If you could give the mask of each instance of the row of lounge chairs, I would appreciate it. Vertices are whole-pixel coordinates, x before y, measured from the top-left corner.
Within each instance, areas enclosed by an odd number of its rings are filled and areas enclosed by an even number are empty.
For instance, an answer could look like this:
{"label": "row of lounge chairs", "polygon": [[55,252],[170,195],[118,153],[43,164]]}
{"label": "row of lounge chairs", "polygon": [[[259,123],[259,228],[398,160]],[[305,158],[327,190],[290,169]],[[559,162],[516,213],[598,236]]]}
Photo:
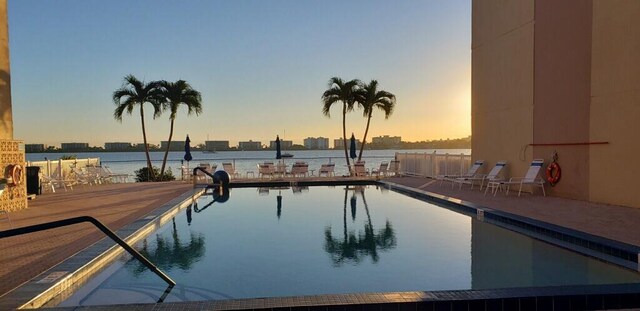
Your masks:
{"label": "row of lounge chairs", "polygon": [[[283,177],[287,176],[296,177],[305,177],[309,176],[309,168],[308,163],[299,161],[292,164],[291,169],[287,172],[287,166],[282,163],[275,164],[272,162],[268,162],[257,164],[258,174],[259,178],[279,176]],[[322,164],[318,172],[318,176],[323,176],[330,177],[334,176],[335,163],[329,163],[327,164]]]}
{"label": "row of lounge chairs", "polygon": [[70,173],[63,176],[57,169],[52,175],[47,175],[40,173],[40,184],[42,191],[48,191],[55,192],[56,189],[73,190],[73,186],[84,185],[94,185],[114,183],[126,183],[130,175],[113,173],[108,167],[102,166],[87,166],[83,168],[72,167]]}
{"label": "row of lounge chairs", "polygon": [[464,185],[470,185],[472,190],[475,185],[479,185],[481,190],[485,187],[485,195],[490,189],[494,196],[496,195],[499,190],[504,190],[507,196],[512,186],[518,186],[518,195],[519,197],[524,186],[538,186],[542,189],[543,196],[547,196],[544,187],[545,180],[540,175],[540,171],[544,163],[544,159],[534,159],[531,163],[524,177],[514,177],[507,179],[501,176],[503,168],[507,165],[507,161],[498,161],[488,174],[480,174],[478,172],[485,162],[481,160],[475,161],[466,174],[460,175],[441,175],[435,177],[442,182],[446,181],[451,182],[452,186],[458,185],[460,189]]}

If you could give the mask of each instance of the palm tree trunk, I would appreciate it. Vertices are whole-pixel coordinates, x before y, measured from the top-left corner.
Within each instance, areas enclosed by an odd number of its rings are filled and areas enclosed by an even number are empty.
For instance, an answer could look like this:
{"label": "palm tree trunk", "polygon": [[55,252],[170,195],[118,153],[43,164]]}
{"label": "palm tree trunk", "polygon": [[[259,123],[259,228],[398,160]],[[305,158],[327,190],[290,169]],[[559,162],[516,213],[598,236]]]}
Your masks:
{"label": "palm tree trunk", "polygon": [[366,127],[363,139],[359,153],[358,160],[358,162],[360,162],[362,157],[364,147],[366,143],[366,139],[367,137],[370,124],[371,116],[372,118],[372,113],[369,113]]}
{"label": "palm tree trunk", "polygon": [[351,175],[353,174],[350,163],[347,149],[346,134],[346,111],[347,105],[346,107],[346,102],[343,102],[343,129],[343,144],[347,166],[350,174]]}
{"label": "palm tree trunk", "polygon": [[165,152],[161,169],[160,174],[160,179],[162,182],[162,178],[164,177],[164,172],[166,165],[168,154],[168,153],[170,149],[170,145],[172,140],[172,136],[174,128],[174,119],[171,119],[170,131],[170,135],[169,135],[167,147]]}
{"label": "palm tree trunk", "polygon": [[148,172],[148,181],[153,180],[151,179],[155,180],[155,177],[153,173],[153,170],[150,158],[148,145],[147,142],[146,132],[145,128],[144,115],[143,104],[141,104],[140,107],[141,121],[142,125],[143,141],[145,149],[145,153],[147,162]]}

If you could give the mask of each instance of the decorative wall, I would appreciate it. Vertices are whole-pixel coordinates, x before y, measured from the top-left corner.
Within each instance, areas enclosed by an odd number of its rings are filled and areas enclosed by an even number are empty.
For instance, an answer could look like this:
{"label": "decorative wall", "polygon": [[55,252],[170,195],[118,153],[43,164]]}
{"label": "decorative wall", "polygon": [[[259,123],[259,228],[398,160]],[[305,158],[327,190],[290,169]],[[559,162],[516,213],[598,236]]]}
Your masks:
{"label": "decorative wall", "polygon": [[[21,141],[0,139],[0,174],[2,178],[6,178],[8,173],[6,168],[10,165],[15,164],[20,164],[23,168],[23,177],[26,177],[25,152],[21,147],[24,143]],[[15,211],[27,208],[26,178],[23,178],[23,182],[19,185],[15,186],[6,185],[3,192],[0,195],[0,210],[9,211]]]}

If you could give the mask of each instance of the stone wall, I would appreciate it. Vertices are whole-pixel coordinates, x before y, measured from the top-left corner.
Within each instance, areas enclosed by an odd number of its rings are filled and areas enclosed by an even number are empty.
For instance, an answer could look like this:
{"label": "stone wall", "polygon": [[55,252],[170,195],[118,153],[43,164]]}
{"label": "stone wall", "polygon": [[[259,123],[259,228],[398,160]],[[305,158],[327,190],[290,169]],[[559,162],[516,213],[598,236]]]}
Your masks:
{"label": "stone wall", "polygon": [[[23,176],[26,177],[25,152],[20,147],[24,143],[21,141],[0,139],[0,174],[3,178],[7,178],[7,166],[14,164],[19,164],[23,166]],[[15,186],[11,186],[7,185],[0,197],[0,210],[9,211],[15,211],[27,208],[26,178],[23,178],[23,182],[19,185]]]}

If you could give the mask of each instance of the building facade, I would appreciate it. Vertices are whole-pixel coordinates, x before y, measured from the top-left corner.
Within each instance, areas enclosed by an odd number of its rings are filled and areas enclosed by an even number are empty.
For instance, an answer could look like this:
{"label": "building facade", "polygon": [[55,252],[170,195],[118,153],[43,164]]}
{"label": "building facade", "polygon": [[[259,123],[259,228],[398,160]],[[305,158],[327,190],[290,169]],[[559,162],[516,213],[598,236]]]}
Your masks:
{"label": "building facade", "polygon": [[74,142],[72,143],[61,143],[61,151],[81,151],[86,150],[89,148],[89,144],[87,143],[80,143]]}
{"label": "building facade", "polygon": [[512,1],[487,0],[472,2],[472,155],[474,159],[482,159],[491,165],[500,160],[508,161],[507,176],[523,176],[533,158],[542,158],[549,165],[553,153],[557,151],[558,162],[562,169],[562,178],[556,186],[547,188],[550,195],[595,202],[640,207],[640,196],[635,194],[635,182],[640,163],[634,158],[640,147],[635,135],[640,131],[640,61],[640,18],[640,1],[630,0],[534,0]]}
{"label": "building facade", "polygon": [[[334,139],[334,149],[343,149],[344,147],[344,143],[342,138],[338,138],[340,139]],[[360,148],[361,142],[360,140],[356,140],[356,147],[359,148]],[[347,147],[348,149],[349,147],[349,145],[350,139],[347,139],[348,142]]]}
{"label": "building facade", "polygon": [[225,151],[230,149],[229,141],[205,141],[205,147],[207,151]]}
{"label": "building facade", "polygon": [[25,152],[28,153],[36,153],[45,151],[46,147],[44,144],[25,144]]}
{"label": "building facade", "polygon": [[[284,140],[280,140],[281,149],[289,149],[293,146],[293,142],[292,141]],[[276,148],[276,142],[274,141],[270,141],[269,148],[275,150]]]}
{"label": "building facade", "polygon": [[315,138],[311,137],[308,137],[303,140],[304,147],[308,149],[313,149],[324,150],[329,149],[329,140],[328,138],[320,137]]}
{"label": "building facade", "polygon": [[104,149],[107,151],[123,151],[130,150],[132,149],[132,145],[131,143],[123,142],[106,142],[104,145]]}
{"label": "building facade", "polygon": [[262,148],[261,143],[262,142],[249,140],[250,141],[239,142],[238,149],[241,150],[248,151],[261,150]]}
{"label": "building facade", "polygon": [[383,136],[373,137],[372,139],[372,143],[378,146],[391,148],[398,147],[401,145],[401,137],[399,136],[393,136],[385,135]]}

